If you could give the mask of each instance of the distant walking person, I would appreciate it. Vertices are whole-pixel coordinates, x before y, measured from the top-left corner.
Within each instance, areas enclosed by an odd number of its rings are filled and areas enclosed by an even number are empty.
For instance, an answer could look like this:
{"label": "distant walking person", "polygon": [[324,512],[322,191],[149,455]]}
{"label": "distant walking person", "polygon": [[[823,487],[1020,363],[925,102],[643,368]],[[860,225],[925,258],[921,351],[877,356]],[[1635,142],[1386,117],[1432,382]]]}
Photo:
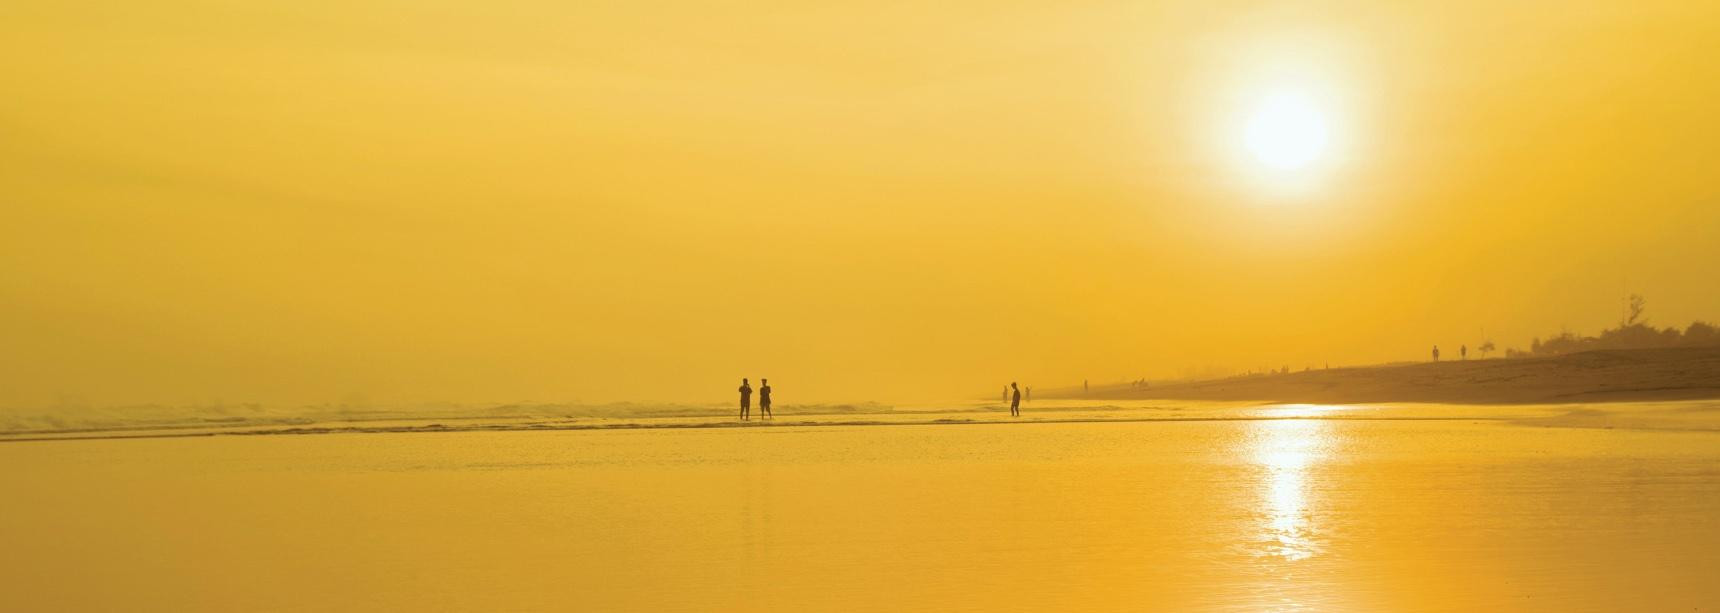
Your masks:
{"label": "distant walking person", "polygon": [[1009,386],[1014,389],[1013,396],[1010,406],[1012,416],[1020,416],[1019,406],[1022,398],[1021,390],[1017,388],[1016,383],[1012,382]]}
{"label": "distant walking person", "polygon": [[1088,393],[1089,389],[1088,382],[1085,378],[1083,384],[1083,390],[1084,394]]}
{"label": "distant walking person", "polygon": [[1460,357],[1463,361],[1467,359],[1467,345],[1465,344],[1460,346]]}
{"label": "distant walking person", "polygon": [[748,383],[747,379],[743,378],[742,384],[738,389],[740,396],[740,419],[745,420],[749,419],[750,413],[750,405],[751,395],[753,390]]}
{"label": "distant walking person", "polygon": [[1009,387],[1005,386],[1002,390],[1001,399],[1003,402],[1008,402],[1009,398]]}
{"label": "distant walking person", "polygon": [[1440,353],[1439,348],[1434,344],[1432,351],[1432,358],[1434,362],[1439,362]]}
{"label": "distant walking person", "polygon": [[1024,402],[1031,402],[1031,390],[1032,390],[1031,386],[1027,386],[1025,389]]}
{"label": "distant walking person", "polygon": [[768,379],[761,378],[761,385],[759,389],[760,400],[759,404],[761,411],[761,418],[772,419],[771,406],[772,402],[771,395],[771,388],[768,384]]}

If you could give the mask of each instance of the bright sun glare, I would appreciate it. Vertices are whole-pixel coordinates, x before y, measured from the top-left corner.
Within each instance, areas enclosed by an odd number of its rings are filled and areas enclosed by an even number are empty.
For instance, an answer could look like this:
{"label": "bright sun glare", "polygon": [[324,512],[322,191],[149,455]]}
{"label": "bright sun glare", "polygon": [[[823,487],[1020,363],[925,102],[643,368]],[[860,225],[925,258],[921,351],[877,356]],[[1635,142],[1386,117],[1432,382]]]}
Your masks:
{"label": "bright sun glare", "polygon": [[1275,93],[1265,98],[1252,112],[1245,131],[1246,146],[1256,159],[1273,170],[1284,171],[1301,169],[1317,161],[1324,152],[1329,141],[1326,115],[1306,96],[1294,93]]}

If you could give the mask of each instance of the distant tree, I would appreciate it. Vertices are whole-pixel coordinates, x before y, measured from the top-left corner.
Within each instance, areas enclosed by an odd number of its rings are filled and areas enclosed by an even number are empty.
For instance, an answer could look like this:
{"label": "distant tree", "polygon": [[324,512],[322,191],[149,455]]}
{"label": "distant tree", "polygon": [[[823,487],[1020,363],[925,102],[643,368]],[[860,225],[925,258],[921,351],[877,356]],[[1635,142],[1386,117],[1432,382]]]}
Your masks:
{"label": "distant tree", "polygon": [[1699,346],[1720,345],[1720,330],[1713,325],[1702,321],[1695,321],[1689,325],[1682,335],[1682,343],[1686,345]]}
{"label": "distant tree", "polygon": [[1486,340],[1477,348],[1484,360],[1487,356],[1487,355],[1496,349],[1494,342],[1490,340]]}
{"label": "distant tree", "polygon": [[1642,317],[1645,311],[1645,300],[1643,296],[1633,293],[1628,296],[1626,300],[1626,307],[1625,312],[1621,319],[1621,328],[1629,328],[1641,324],[1645,324],[1646,320]]}

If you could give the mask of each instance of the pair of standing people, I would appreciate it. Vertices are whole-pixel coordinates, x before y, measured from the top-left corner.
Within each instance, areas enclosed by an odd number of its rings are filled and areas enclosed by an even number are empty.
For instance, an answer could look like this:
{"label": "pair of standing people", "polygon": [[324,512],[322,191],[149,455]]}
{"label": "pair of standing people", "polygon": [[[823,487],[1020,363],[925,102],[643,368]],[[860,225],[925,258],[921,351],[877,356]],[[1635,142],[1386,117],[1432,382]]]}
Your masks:
{"label": "pair of standing people", "polygon": [[[740,419],[745,420],[750,419],[750,406],[753,389],[749,384],[747,379],[743,378],[742,384],[738,389],[740,396]],[[761,385],[758,390],[760,398],[759,404],[761,418],[772,418],[771,407],[771,388],[768,384],[768,379],[761,379]]]}

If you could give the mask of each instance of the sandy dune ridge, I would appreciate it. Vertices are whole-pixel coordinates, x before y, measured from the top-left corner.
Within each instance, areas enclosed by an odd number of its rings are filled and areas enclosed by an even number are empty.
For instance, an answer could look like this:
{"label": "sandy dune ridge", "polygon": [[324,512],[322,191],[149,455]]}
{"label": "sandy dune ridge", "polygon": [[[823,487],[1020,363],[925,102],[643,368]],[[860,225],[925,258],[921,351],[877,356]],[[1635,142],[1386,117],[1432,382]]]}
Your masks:
{"label": "sandy dune ridge", "polygon": [[[1553,357],[1447,361],[1328,369],[1150,385],[1145,388],[1117,385],[1095,388],[1084,397],[1098,399],[1170,399],[1318,403],[1414,402],[1485,404],[1663,401],[1720,398],[1720,347],[1592,351]],[[1078,388],[1045,391],[1041,397],[1054,398],[1083,397]]]}

